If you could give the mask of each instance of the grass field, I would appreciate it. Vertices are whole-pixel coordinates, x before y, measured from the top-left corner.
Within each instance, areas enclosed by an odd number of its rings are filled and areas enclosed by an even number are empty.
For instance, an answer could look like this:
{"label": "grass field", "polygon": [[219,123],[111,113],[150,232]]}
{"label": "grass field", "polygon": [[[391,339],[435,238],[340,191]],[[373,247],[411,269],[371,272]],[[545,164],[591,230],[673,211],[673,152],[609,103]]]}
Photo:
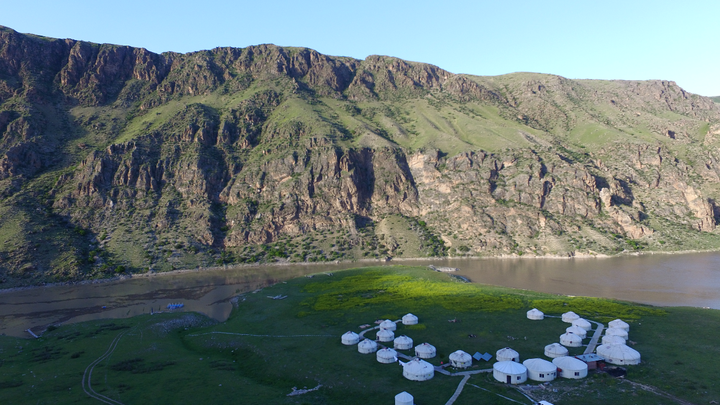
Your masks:
{"label": "grass field", "polygon": [[[720,400],[720,388],[714,380],[719,368],[714,360],[720,352],[714,340],[720,319],[719,311],[685,308],[658,308],[608,300],[561,296],[462,283],[447,275],[418,268],[396,266],[352,270],[291,280],[238,298],[237,308],[226,322],[217,323],[194,313],[165,313],[120,320],[108,320],[61,326],[34,340],[0,337],[0,401],[4,404],[90,404],[99,402],[86,394],[81,383],[88,366],[103,355],[117,336],[122,335],[114,351],[94,368],[91,381],[94,391],[123,404],[185,404],[208,403],[272,404],[393,404],[395,394],[407,390],[419,405],[443,404],[451,397],[462,378],[437,374],[427,382],[406,381],[398,364],[379,364],[373,355],[358,354],[356,346],[343,346],[339,339],[343,333],[379,319],[398,319],[409,311],[419,316],[419,325],[397,327],[396,336],[406,334],[417,344],[427,341],[437,347],[438,356],[429,362],[438,365],[457,349],[494,353],[502,347],[513,347],[522,358],[543,357],[543,346],[556,341],[568,325],[556,318],[528,321],[524,312],[534,307],[555,315],[571,310],[591,320],[605,322],[619,317],[631,323],[630,338],[643,357],[642,365],[628,367],[627,380],[594,373],[582,381],[556,380],[546,389],[534,389],[532,396],[559,404],[671,404],[677,401],[639,388],[631,382],[644,384],[696,404]],[[495,382],[490,374],[473,375],[454,404],[513,404],[507,398],[526,404],[532,403],[514,388]],[[319,389],[300,396],[286,396],[294,389],[313,388],[320,385]],[[493,360],[474,364],[474,369],[491,368]],[[282,301],[267,298],[287,294]],[[570,354],[580,354],[584,348],[574,348]]]}

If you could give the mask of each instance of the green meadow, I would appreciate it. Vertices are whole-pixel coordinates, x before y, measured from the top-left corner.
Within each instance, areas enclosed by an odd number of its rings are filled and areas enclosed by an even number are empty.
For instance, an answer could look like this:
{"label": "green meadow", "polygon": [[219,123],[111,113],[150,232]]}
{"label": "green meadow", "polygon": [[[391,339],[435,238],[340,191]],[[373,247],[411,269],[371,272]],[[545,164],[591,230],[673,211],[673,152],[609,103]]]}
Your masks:
{"label": "green meadow", "polygon": [[[720,388],[716,382],[719,348],[714,339],[720,319],[719,311],[688,308],[661,308],[603,299],[561,296],[464,283],[448,275],[419,268],[398,266],[360,269],[304,277],[238,296],[236,308],[226,322],[218,323],[198,314],[181,312],[146,315],[128,319],[94,321],[53,327],[36,340],[0,336],[0,404],[84,404],[101,403],[83,391],[92,364],[91,384],[95,394],[120,404],[186,404],[209,403],[267,404],[393,404],[395,395],[405,390],[413,395],[418,405],[446,404],[462,379],[437,373],[430,382],[406,381],[398,364],[379,364],[372,355],[358,354],[356,346],[342,346],[340,336],[348,330],[361,332],[360,326],[382,319],[399,319],[409,311],[420,318],[418,326],[399,325],[395,334],[411,336],[415,344],[429,342],[437,347],[438,356],[428,361],[439,366],[454,350],[495,354],[498,349],[508,346],[518,351],[523,359],[543,356],[544,345],[555,342],[568,325],[556,317],[534,322],[527,319],[525,312],[534,307],[554,316],[571,310],[589,319],[605,323],[619,317],[630,323],[630,339],[642,356],[642,364],[629,367],[624,380],[593,372],[585,380],[557,380],[545,387],[530,381],[530,397],[558,404],[673,404],[680,400],[698,404],[720,401]],[[490,372],[473,375],[454,404],[532,404],[517,388],[496,382]],[[491,369],[493,361],[474,362],[472,370]],[[302,395],[288,396],[294,389],[318,388]],[[581,354],[584,348],[575,348],[570,354]],[[371,330],[366,337],[375,338]]]}

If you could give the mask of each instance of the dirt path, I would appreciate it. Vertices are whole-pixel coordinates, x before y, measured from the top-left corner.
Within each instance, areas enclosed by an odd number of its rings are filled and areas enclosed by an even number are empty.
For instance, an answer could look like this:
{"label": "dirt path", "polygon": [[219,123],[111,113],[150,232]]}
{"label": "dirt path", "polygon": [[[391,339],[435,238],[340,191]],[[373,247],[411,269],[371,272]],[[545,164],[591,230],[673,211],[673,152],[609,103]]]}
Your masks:
{"label": "dirt path", "polygon": [[95,366],[113,354],[120,340],[129,330],[127,330],[117,335],[113,340],[105,353],[98,358],[89,365],[87,367],[84,372],[81,384],[83,390],[87,395],[104,403],[112,405],[124,405],[124,404],[96,392],[92,387],[91,380],[93,371]]}
{"label": "dirt path", "polygon": [[634,386],[655,394],[672,400],[682,405],[694,405],[693,403],[683,400],[674,396],[655,387],[638,383],[625,379],[624,381]]}

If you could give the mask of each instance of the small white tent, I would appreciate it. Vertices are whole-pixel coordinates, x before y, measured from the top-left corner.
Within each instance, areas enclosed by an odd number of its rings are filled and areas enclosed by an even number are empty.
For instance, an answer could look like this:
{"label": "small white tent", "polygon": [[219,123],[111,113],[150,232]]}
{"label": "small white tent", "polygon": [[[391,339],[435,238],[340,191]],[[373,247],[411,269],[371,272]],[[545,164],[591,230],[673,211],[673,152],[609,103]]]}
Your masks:
{"label": "small white tent", "polygon": [[527,380],[527,368],[523,365],[513,361],[501,361],[493,364],[493,377],[498,381],[510,384],[521,384]]}
{"label": "small white tent", "polygon": [[571,311],[563,314],[562,315],[562,321],[567,323],[571,323],[575,320],[580,319],[580,316]]}
{"label": "small white tent", "polygon": [[401,363],[403,367],[403,376],[409,380],[418,381],[423,381],[428,380],[433,378],[434,374],[434,369],[433,365],[423,360],[419,359],[415,359],[406,363]]}
{"label": "small white tent", "polygon": [[623,338],[619,336],[606,335],[602,337],[602,345],[627,344],[626,343],[626,339]]}
{"label": "small white tent", "polygon": [[377,351],[376,358],[378,362],[387,364],[389,363],[393,363],[397,361],[397,352],[393,349],[389,348],[385,348]]}
{"label": "small white tent", "polygon": [[381,329],[386,329],[391,331],[395,331],[396,329],[396,323],[390,320],[384,320],[386,321],[382,321],[379,326],[380,326]]}
{"label": "small white tent", "polygon": [[394,334],[392,331],[385,329],[380,329],[377,333],[375,338],[381,342],[389,342],[394,340]]}
{"label": "small white tent", "polygon": [[558,343],[554,343],[547,345],[544,349],[544,353],[547,357],[554,358],[562,357],[568,355],[568,349],[562,345]]}
{"label": "small white tent", "polygon": [[620,319],[617,319],[612,321],[608,323],[609,328],[610,328],[622,329],[629,333],[629,325],[625,322]]}
{"label": "small white tent", "polygon": [[525,360],[522,364],[527,368],[528,378],[535,381],[553,381],[556,377],[557,367],[549,361],[537,358]]}
{"label": "small white tent", "polygon": [[608,363],[619,365],[635,365],[640,363],[641,358],[640,353],[624,344],[618,345],[601,345],[597,347],[597,354],[605,359]]}
{"label": "small white tent", "polygon": [[611,328],[610,328],[605,331],[605,335],[608,336],[618,336],[622,338],[627,340],[628,338],[628,332],[623,329]]}
{"label": "small white tent", "polygon": [[414,397],[410,394],[404,391],[395,396],[395,405],[414,405]]}
{"label": "small white tent", "polygon": [[560,342],[563,346],[570,347],[578,347],[582,346],[582,338],[572,333],[566,333],[561,335],[560,336]]}
{"label": "small white tent", "polygon": [[413,341],[412,339],[408,337],[403,335],[398,337],[394,339],[394,348],[397,350],[407,350],[411,349],[413,345]]}
{"label": "small white tent", "polygon": [[472,366],[472,359],[471,355],[461,350],[458,350],[450,354],[449,358],[451,366],[458,368],[466,368]]}
{"label": "small white tent", "polygon": [[580,318],[573,321],[572,320],[572,325],[575,326],[579,327],[587,331],[591,330],[592,326],[590,322],[585,319],[581,318]]}
{"label": "small white tent", "polygon": [[402,321],[403,325],[413,325],[418,324],[418,317],[410,313],[409,313],[402,317]]}
{"label": "small white tent", "polygon": [[376,352],[378,350],[378,346],[376,342],[372,340],[368,339],[364,340],[358,344],[358,352],[364,354],[368,354]]}
{"label": "small white tent", "polygon": [[527,311],[527,318],[531,320],[543,320],[544,318],[544,313],[541,311],[535,308],[531,309],[532,310]]}
{"label": "small white tent", "polygon": [[518,352],[508,347],[500,349],[496,352],[496,361],[509,361],[520,362],[520,357]]}
{"label": "small white tent", "polygon": [[553,359],[552,363],[558,368],[558,376],[560,377],[572,379],[579,379],[587,376],[588,368],[587,363],[573,357],[566,356]]}
{"label": "small white tent", "polygon": [[436,356],[436,348],[432,345],[428,343],[423,343],[416,346],[415,349],[415,355],[423,359],[427,359],[432,358]]}
{"label": "small white tent", "polygon": [[571,326],[565,329],[567,333],[572,333],[577,335],[582,339],[586,338],[587,334],[586,330],[582,328],[575,326]]}
{"label": "small white tent", "polygon": [[349,331],[342,335],[341,340],[342,344],[347,345],[353,345],[358,343],[359,341],[359,336],[356,332]]}

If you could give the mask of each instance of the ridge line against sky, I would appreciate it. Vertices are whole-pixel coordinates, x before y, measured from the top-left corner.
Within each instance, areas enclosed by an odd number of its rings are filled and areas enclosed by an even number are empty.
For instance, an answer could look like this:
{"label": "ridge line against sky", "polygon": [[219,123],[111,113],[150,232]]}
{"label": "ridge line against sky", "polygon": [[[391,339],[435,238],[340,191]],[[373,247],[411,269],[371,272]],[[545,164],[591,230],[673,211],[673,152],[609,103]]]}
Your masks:
{"label": "ridge line against sky", "polygon": [[707,96],[720,96],[720,55],[717,51],[720,34],[716,20],[720,13],[720,0],[684,1],[608,0],[601,2],[507,0],[501,4],[496,1],[389,1],[367,0],[361,3],[322,1],[281,1],[270,2],[161,0],[153,2],[133,0],[116,3],[83,0],[49,1],[28,1],[3,4],[0,24],[21,32],[53,37],[147,48],[154,52],[174,51],[184,53],[225,46],[243,47],[265,43],[312,48],[324,54],[362,59],[373,54],[389,55],[407,60],[433,64],[451,72],[487,76],[523,71],[555,74],[573,79],[672,80],[689,92]]}

